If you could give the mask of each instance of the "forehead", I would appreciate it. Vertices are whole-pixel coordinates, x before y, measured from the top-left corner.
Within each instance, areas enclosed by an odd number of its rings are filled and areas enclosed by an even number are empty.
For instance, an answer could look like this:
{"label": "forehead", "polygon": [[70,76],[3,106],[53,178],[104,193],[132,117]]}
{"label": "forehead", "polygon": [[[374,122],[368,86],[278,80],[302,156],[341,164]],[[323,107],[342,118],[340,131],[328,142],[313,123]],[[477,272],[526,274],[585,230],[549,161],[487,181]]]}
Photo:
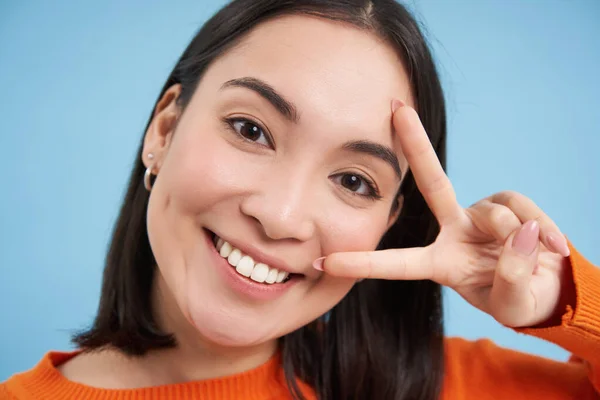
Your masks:
{"label": "forehead", "polygon": [[363,135],[367,132],[391,132],[390,105],[393,98],[399,98],[412,105],[409,81],[402,62],[393,48],[372,33],[347,24],[316,17],[294,15],[277,18],[259,25],[254,29],[234,48],[226,53],[211,66],[204,77],[215,86],[232,79],[249,76],[266,81],[298,107],[302,125],[309,124],[337,130],[344,129]]}

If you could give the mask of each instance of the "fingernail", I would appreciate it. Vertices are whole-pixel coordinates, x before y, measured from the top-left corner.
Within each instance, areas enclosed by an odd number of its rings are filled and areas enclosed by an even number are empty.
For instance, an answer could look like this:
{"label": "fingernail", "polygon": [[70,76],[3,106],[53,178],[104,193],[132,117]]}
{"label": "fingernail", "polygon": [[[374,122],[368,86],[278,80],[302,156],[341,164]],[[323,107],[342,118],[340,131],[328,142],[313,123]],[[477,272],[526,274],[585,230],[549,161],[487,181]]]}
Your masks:
{"label": "fingernail", "polygon": [[392,113],[393,113],[399,108],[404,106],[405,104],[405,103],[398,99],[393,99],[392,103],[391,104]]}
{"label": "fingernail", "polygon": [[535,220],[530,220],[524,224],[516,235],[513,240],[512,247],[518,252],[524,255],[530,255],[534,251],[536,247],[538,242],[539,230],[539,223]]}
{"label": "fingernail", "polygon": [[566,240],[562,234],[549,233],[547,236],[547,240],[550,245],[558,252],[564,257],[568,257],[571,253]]}
{"label": "fingernail", "polygon": [[321,257],[313,261],[312,265],[316,270],[323,271],[323,266],[325,257]]}

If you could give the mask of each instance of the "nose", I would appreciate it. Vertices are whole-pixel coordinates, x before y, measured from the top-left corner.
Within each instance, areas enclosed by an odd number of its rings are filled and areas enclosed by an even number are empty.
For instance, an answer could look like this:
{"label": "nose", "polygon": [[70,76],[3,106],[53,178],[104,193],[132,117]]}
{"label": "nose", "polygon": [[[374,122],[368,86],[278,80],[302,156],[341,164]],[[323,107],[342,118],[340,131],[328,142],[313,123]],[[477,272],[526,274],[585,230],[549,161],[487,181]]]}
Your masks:
{"label": "nose", "polygon": [[241,204],[241,212],[257,221],[265,235],[271,239],[277,240],[290,239],[303,242],[308,240],[315,234],[315,225],[312,211],[317,204],[311,204],[309,188],[309,179],[297,170],[292,173],[287,173],[284,169],[275,173],[271,173],[267,179],[257,179],[250,195],[246,196]]}

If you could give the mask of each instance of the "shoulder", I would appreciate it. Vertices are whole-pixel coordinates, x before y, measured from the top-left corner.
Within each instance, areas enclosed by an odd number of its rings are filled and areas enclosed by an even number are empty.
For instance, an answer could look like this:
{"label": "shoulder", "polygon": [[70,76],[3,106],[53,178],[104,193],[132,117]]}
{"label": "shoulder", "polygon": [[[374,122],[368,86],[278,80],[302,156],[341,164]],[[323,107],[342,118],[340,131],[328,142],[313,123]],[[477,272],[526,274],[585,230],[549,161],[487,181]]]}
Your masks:
{"label": "shoulder", "polygon": [[65,378],[70,381],[81,383],[92,386],[96,386],[90,383],[92,377],[97,376],[98,369],[103,369],[103,365],[105,364],[105,356],[101,353],[81,353],[76,356],[56,366],[56,370]]}
{"label": "shoulder", "polygon": [[21,399],[25,400],[32,399],[37,399],[39,393],[43,393],[51,386],[55,385],[61,378],[54,365],[63,362],[77,355],[78,351],[70,352],[60,352],[52,351],[45,354],[39,362],[32,368],[26,371],[17,373],[12,376],[6,381],[0,384],[0,399]]}
{"label": "shoulder", "polygon": [[486,338],[474,340],[470,340],[458,337],[445,338],[445,351],[446,365],[452,369],[466,369],[470,370],[476,368],[481,371],[490,370],[501,370],[511,374],[519,370],[529,371],[533,368],[540,368],[546,371],[558,371],[562,374],[571,372],[578,376],[584,368],[582,364],[578,362],[562,362],[523,352],[499,346],[491,340]]}
{"label": "shoulder", "polygon": [[67,380],[71,382],[91,387],[113,389],[122,389],[131,387],[138,373],[139,369],[138,363],[119,352],[114,350],[100,350],[102,351],[83,352],[56,366],[56,370]]}
{"label": "shoulder", "polygon": [[[499,346],[489,339],[480,339],[472,341],[458,337],[445,338],[445,385],[448,390],[460,390],[468,387],[468,390],[481,390],[482,398],[486,398],[484,393],[502,393],[502,398],[508,398],[512,395],[519,399],[525,394],[537,395],[546,393],[553,398],[576,398],[580,399],[585,390],[590,387],[586,366],[580,362],[562,362],[506,348]],[[556,397],[556,393],[564,393],[565,397]],[[471,382],[477,382],[474,388]]]}
{"label": "shoulder", "polygon": [[44,398],[52,398],[49,393],[58,393],[63,395],[67,393],[78,393],[95,388],[105,388],[118,389],[131,386],[131,380],[137,376],[132,371],[138,370],[126,357],[115,351],[106,350],[90,352],[75,351],[69,352],[49,352],[42,358],[36,366],[27,371],[13,375],[5,382],[0,384],[0,399],[16,399],[23,400]]}

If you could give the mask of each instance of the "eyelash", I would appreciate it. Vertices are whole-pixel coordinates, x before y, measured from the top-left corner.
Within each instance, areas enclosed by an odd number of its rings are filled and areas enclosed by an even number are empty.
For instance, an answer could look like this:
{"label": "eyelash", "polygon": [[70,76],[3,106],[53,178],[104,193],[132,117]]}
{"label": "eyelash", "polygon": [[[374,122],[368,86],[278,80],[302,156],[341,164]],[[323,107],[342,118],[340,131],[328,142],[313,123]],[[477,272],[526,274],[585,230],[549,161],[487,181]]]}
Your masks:
{"label": "eyelash", "polygon": [[368,178],[363,175],[359,173],[351,172],[353,173],[341,173],[334,176],[333,178],[342,177],[346,175],[352,175],[358,177],[367,187],[367,193],[363,194],[356,192],[350,190],[346,188],[344,188],[347,192],[354,196],[357,196],[368,199],[373,201],[382,199],[382,197],[374,182]]}
{"label": "eyelash", "polygon": [[[246,117],[230,117],[222,119],[226,125],[237,137],[245,142],[256,143],[257,142],[247,138],[240,133],[235,127],[234,123],[247,123],[256,126],[262,133],[269,144],[270,147],[274,149],[273,141],[265,128],[262,127],[261,124]],[[353,175],[359,178],[367,187],[367,194],[361,194],[350,190],[346,188],[344,188],[347,192],[354,196],[357,196],[371,200],[380,200],[382,197],[373,181],[359,173],[341,173],[334,176],[334,178],[341,177],[348,175]],[[257,144],[263,147],[265,146],[261,144]]]}
{"label": "eyelash", "polygon": [[256,126],[261,131],[265,138],[268,143],[269,147],[274,149],[275,147],[272,139],[265,128],[263,128],[261,124],[246,117],[231,117],[227,118],[224,118],[223,121],[226,125],[237,137],[245,142],[254,143],[259,145],[265,147],[265,146],[243,136],[235,127],[234,123],[245,123]]}

